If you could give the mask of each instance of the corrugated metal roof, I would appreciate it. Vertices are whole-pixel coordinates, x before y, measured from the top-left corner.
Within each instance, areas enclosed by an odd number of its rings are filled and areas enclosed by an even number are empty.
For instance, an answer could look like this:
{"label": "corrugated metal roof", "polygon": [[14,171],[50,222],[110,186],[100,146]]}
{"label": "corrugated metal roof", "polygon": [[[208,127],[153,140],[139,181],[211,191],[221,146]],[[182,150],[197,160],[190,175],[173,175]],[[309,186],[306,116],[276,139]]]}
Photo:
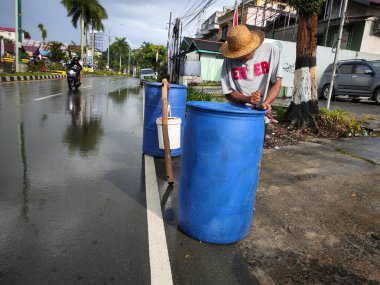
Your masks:
{"label": "corrugated metal roof", "polygon": [[215,52],[219,53],[219,50],[222,44],[221,42],[204,40],[202,39],[192,39],[192,43],[189,48],[188,51],[198,50],[199,51],[206,51]]}

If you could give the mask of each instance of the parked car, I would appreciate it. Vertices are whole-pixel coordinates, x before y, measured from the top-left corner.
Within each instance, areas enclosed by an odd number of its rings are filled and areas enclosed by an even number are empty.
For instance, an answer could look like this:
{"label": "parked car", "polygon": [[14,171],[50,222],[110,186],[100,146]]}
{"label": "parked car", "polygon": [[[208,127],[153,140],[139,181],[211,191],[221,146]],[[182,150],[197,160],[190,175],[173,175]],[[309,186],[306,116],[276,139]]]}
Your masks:
{"label": "parked car", "polygon": [[[332,96],[346,95],[354,99],[359,99],[359,97],[368,97],[375,101],[378,104],[380,104],[380,60],[373,61],[362,59],[355,60],[346,60],[337,62],[338,67],[336,72],[336,76],[333,89]],[[318,87],[318,93],[320,98],[327,99],[331,81],[331,75],[333,71],[333,64],[330,64],[324,72]]]}
{"label": "parked car", "polygon": [[145,69],[141,69],[140,74],[140,83],[142,86],[144,82],[150,79],[157,80],[157,76],[153,70],[154,69],[148,68],[143,68]]}

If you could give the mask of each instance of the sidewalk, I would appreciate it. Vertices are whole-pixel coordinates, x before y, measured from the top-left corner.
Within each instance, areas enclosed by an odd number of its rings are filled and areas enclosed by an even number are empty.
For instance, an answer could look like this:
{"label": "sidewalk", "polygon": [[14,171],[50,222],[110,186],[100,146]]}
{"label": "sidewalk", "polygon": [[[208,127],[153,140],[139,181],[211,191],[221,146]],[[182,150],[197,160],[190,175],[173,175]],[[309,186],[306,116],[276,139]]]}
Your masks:
{"label": "sidewalk", "polygon": [[326,141],[322,144],[312,143],[304,143],[294,146],[264,151],[253,224],[249,236],[239,243],[225,246],[205,244],[193,240],[177,229],[177,208],[176,203],[179,186],[180,157],[173,160],[176,179],[173,189],[169,188],[164,180],[165,170],[163,159],[156,159],[156,166],[164,216],[170,257],[174,274],[174,283],[185,284],[255,284],[380,284],[380,192],[380,172],[378,150],[380,146],[380,138],[361,138],[336,141]]}

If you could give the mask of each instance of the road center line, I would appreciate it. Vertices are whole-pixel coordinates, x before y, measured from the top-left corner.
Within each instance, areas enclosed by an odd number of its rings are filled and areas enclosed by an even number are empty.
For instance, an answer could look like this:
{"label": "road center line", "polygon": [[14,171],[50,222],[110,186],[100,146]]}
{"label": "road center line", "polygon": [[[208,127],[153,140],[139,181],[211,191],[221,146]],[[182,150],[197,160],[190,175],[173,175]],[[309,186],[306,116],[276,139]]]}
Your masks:
{"label": "road center line", "polygon": [[164,226],[161,209],[154,162],[154,158],[144,155],[145,159],[145,173],[146,189],[147,211],[148,230],[149,250],[151,281],[151,285],[172,285],[173,283],[169,257]]}
{"label": "road center line", "polygon": [[35,101],[38,101],[47,99],[58,96],[64,94],[62,93],[56,93],[58,94],[54,94],[44,97],[40,97],[42,98],[35,99]]}

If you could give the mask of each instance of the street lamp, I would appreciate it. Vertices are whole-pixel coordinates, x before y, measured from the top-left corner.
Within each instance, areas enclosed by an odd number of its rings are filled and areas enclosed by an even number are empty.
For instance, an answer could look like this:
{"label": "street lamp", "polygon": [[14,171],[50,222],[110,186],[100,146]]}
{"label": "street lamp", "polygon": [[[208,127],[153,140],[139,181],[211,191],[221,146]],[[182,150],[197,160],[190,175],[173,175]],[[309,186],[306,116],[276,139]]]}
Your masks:
{"label": "street lamp", "polygon": [[108,36],[108,47],[107,60],[107,64],[108,68],[107,66],[108,69],[110,65],[109,61],[110,53],[110,47],[111,35],[110,30],[112,27],[121,26],[124,24],[117,24],[119,25],[115,25],[108,28],[109,31]]}

